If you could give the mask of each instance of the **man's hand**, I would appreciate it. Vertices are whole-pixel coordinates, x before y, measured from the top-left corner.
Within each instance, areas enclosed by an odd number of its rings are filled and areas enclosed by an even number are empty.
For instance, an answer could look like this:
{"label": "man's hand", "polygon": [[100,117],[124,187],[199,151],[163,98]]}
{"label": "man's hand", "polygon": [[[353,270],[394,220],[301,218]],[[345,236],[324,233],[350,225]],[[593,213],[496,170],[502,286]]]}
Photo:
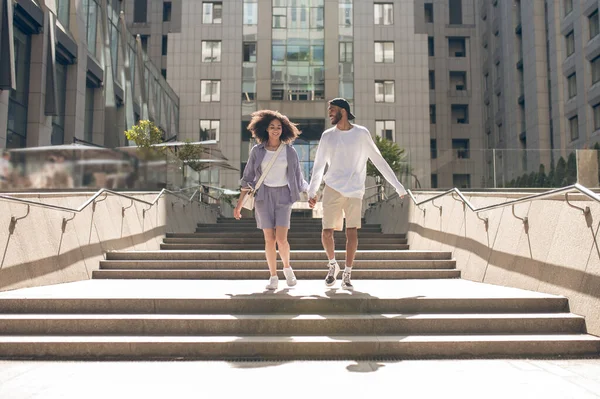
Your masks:
{"label": "man's hand", "polygon": [[314,197],[309,199],[308,202],[310,208],[313,209],[315,206],[317,202],[317,196]]}

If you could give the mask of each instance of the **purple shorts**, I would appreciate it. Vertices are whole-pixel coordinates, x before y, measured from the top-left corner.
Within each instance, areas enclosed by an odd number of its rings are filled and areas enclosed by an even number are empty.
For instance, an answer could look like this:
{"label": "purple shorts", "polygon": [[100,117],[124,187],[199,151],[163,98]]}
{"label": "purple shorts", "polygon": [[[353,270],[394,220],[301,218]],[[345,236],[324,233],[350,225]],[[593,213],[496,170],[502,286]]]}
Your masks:
{"label": "purple shorts", "polygon": [[258,229],[271,229],[277,227],[290,227],[290,223],[291,211],[293,203],[291,197],[291,193],[288,186],[274,187],[264,185],[258,190],[263,190],[265,199],[260,201],[258,200],[255,201],[255,217]]}

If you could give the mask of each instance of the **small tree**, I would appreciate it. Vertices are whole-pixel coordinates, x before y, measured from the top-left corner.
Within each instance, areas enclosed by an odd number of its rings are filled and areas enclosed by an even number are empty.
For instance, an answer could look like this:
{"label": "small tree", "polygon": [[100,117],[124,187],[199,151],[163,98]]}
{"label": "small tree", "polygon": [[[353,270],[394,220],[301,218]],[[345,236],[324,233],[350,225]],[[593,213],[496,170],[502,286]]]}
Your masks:
{"label": "small tree", "polygon": [[[400,148],[397,143],[388,140],[380,137],[376,136],[374,141],[382,156],[393,170],[395,174],[398,174],[409,168],[405,165],[403,165],[405,158],[405,150]],[[369,161],[367,165],[367,175],[369,176],[382,178],[382,176],[375,166]]]}
{"label": "small tree", "polygon": [[125,135],[129,141],[133,141],[139,148],[145,149],[149,149],[152,145],[161,143],[163,139],[163,133],[154,123],[148,120],[140,120],[137,125],[132,126],[130,129],[124,132]]}
{"label": "small tree", "polygon": [[568,157],[567,161],[566,170],[566,175],[565,177],[566,181],[564,185],[571,185],[576,183],[577,181],[577,165],[576,156],[574,152],[571,152]]}
{"label": "small tree", "polygon": [[[374,141],[382,156],[384,158],[396,175],[404,171],[409,169],[408,166],[402,165],[405,158],[404,153],[405,150],[400,148],[396,143],[381,137],[376,136]],[[378,185],[381,181],[382,175],[373,164],[370,160],[367,165],[367,175],[375,178]],[[378,198],[380,202],[384,199],[383,186],[378,186]]]}
{"label": "small tree", "polygon": [[199,162],[205,149],[201,146],[192,144],[188,138],[183,146],[179,147],[177,151],[177,156],[182,162],[196,171],[199,171],[203,165]]}

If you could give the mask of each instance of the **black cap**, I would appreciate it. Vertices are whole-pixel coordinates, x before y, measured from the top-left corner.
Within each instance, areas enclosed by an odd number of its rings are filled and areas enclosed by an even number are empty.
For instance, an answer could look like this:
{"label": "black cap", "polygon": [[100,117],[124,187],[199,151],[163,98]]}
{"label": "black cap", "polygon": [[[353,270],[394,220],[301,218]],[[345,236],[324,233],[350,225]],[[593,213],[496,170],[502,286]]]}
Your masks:
{"label": "black cap", "polygon": [[348,119],[351,120],[355,119],[355,116],[351,113],[350,108],[348,101],[343,98],[333,98],[335,99],[329,101],[329,104],[337,106],[346,110],[348,115]]}

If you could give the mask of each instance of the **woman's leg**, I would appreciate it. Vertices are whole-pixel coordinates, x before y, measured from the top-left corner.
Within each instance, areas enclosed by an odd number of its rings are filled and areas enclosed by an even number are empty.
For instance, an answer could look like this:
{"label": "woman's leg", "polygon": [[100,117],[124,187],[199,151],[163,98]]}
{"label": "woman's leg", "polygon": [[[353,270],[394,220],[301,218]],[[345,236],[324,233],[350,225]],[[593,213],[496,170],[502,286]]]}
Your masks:
{"label": "woman's leg", "polygon": [[279,251],[279,255],[282,261],[285,269],[290,267],[290,246],[287,237],[289,229],[287,227],[277,226],[276,229],[276,238],[277,246]]}
{"label": "woman's leg", "polygon": [[264,236],[265,240],[265,252],[266,258],[271,276],[277,276],[277,260],[276,241],[275,230],[271,228],[268,229],[263,229]]}

